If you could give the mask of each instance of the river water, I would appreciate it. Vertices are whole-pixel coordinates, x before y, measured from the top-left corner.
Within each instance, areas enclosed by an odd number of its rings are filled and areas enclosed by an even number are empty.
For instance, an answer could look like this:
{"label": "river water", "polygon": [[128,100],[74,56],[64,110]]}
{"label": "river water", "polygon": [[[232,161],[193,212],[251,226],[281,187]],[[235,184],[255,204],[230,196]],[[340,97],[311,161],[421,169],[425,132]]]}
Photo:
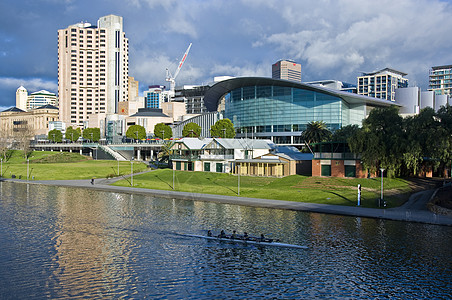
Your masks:
{"label": "river water", "polygon": [[[260,208],[182,200],[161,199],[148,196],[124,194],[80,189],[0,182],[0,299],[83,298],[212,299],[239,299],[262,298],[284,299],[317,298],[411,298],[416,299],[450,298],[452,283],[452,231],[451,227]],[[306,245],[309,249],[298,249],[247,245],[205,240],[188,236],[192,234],[204,234],[208,228],[216,233],[223,229],[229,232],[233,230],[255,234],[266,233],[270,237],[282,239],[286,243]]]}

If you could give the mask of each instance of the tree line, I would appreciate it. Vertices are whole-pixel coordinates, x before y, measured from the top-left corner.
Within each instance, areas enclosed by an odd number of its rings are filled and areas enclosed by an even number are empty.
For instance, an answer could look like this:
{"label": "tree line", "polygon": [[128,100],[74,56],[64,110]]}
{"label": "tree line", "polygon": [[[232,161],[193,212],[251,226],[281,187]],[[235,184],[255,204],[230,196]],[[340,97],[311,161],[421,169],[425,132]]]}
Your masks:
{"label": "tree line", "polygon": [[[80,128],[76,128],[68,127],[64,135],[65,139],[72,142],[77,141],[81,136],[86,140],[94,142],[98,142],[101,136],[99,128],[87,128],[82,131]],[[235,131],[232,122],[228,119],[221,119],[211,126],[210,131],[212,137],[235,138]],[[163,123],[157,123],[154,128],[154,137],[165,140],[172,138],[173,134],[170,126]],[[140,140],[147,138],[146,129],[140,125],[132,125],[127,130],[125,136],[131,139]],[[185,137],[199,137],[201,133],[201,128],[197,123],[190,122],[185,125],[181,134]],[[63,142],[63,134],[60,130],[54,129],[48,132],[48,140],[54,142]]]}
{"label": "tree line", "polygon": [[426,171],[433,170],[445,175],[446,169],[452,165],[452,107],[448,104],[443,106],[436,112],[430,107],[422,109],[418,115],[403,118],[399,115],[397,106],[382,108],[374,108],[363,122],[361,127],[354,125],[345,126],[333,133],[328,130],[324,122],[318,121],[309,123],[302,135],[308,145],[316,142],[339,141],[347,142],[352,152],[360,155],[363,166],[373,172],[380,168],[384,168],[389,176],[409,176],[418,175]]}

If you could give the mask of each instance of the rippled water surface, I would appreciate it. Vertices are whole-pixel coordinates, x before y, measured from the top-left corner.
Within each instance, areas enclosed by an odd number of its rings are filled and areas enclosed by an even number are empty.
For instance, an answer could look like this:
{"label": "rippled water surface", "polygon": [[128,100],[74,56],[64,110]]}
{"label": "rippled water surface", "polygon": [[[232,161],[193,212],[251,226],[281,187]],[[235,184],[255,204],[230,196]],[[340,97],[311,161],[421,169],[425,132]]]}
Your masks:
{"label": "rippled water surface", "polygon": [[[451,298],[452,274],[452,227],[347,217],[191,201],[160,199],[147,196],[9,183],[0,183],[0,299],[49,298],[139,298],[162,299],[247,299],[259,297],[289,299],[320,297],[327,298]],[[309,249],[294,249],[225,243],[189,237],[185,234],[205,234],[206,228],[218,232],[222,229],[244,231],[255,234],[263,233],[288,243],[306,245]]]}

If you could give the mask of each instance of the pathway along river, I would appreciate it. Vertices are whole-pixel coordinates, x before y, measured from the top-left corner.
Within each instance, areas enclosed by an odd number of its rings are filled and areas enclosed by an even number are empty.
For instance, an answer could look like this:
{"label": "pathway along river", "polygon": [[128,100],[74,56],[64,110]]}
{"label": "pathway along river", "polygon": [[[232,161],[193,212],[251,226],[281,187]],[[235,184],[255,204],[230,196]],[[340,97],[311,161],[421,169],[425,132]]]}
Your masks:
{"label": "pathway along river", "polygon": [[[426,299],[451,297],[452,267],[452,227],[281,210],[239,206],[196,201],[160,199],[141,195],[133,195],[84,189],[0,182],[0,299],[69,298],[231,299],[247,299],[259,297],[288,299],[311,298],[407,298]],[[286,243],[306,245],[308,249],[277,248],[218,242],[184,236],[179,234],[204,234],[207,228],[219,233],[220,229],[244,231],[254,234],[265,233],[270,237],[282,239]]]}

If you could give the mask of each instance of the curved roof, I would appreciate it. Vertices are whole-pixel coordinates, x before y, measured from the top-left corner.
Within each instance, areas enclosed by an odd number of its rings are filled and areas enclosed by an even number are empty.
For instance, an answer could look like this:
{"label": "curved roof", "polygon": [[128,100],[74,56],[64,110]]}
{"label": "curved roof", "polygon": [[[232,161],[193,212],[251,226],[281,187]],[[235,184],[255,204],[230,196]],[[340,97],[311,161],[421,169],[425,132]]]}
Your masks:
{"label": "curved roof", "polygon": [[363,103],[375,106],[389,106],[394,105],[401,106],[391,101],[345,92],[307,84],[284,80],[261,77],[240,77],[219,82],[213,85],[210,89],[205,92],[204,103],[208,111],[216,111],[220,100],[224,95],[235,89],[248,86],[277,86],[295,88],[313,91],[322,93],[338,97],[348,103],[354,104]]}

